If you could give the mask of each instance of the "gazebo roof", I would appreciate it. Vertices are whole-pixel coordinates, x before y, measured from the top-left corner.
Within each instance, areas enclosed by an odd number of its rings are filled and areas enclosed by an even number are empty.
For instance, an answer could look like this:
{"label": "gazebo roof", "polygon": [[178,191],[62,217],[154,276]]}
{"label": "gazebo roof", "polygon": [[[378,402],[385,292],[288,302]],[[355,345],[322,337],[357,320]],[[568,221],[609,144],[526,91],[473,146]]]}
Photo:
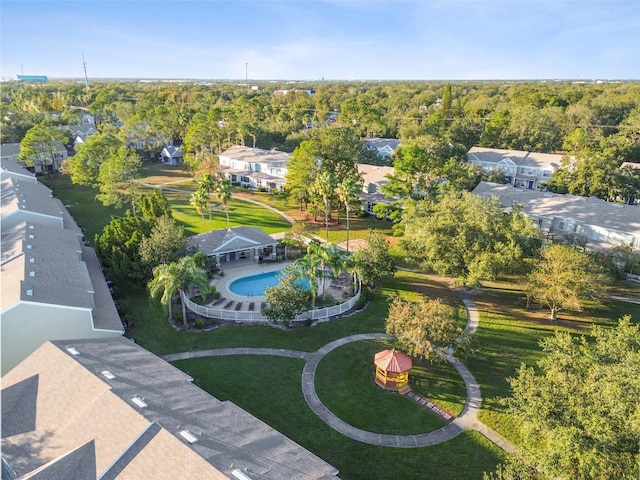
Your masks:
{"label": "gazebo roof", "polygon": [[412,362],[411,358],[402,352],[394,350],[385,350],[377,353],[374,358],[374,362],[376,366],[381,368],[388,372],[399,373],[407,371],[412,368]]}

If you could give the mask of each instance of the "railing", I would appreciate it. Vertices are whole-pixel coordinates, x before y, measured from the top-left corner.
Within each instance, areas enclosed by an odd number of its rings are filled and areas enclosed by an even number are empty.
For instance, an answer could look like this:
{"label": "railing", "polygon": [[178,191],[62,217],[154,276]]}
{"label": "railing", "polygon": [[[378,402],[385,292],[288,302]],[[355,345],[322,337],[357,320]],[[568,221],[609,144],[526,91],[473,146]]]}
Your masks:
{"label": "railing", "polygon": [[[182,292],[181,297],[187,309],[203,317],[232,321],[240,323],[266,323],[271,321],[259,311],[238,311],[199,305],[189,299]],[[337,305],[311,310],[298,315],[292,322],[301,322],[311,320],[320,320],[343,314],[353,308],[360,298],[361,294],[361,280],[358,278],[358,289],[355,295],[345,302]]]}

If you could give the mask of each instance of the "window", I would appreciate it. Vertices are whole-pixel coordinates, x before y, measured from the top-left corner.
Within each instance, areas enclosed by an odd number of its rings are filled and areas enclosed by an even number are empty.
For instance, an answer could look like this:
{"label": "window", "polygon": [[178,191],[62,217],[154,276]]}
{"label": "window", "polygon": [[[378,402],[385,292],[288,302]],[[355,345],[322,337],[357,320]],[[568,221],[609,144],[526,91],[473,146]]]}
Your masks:
{"label": "window", "polygon": [[559,220],[558,229],[560,230],[564,230],[564,222],[562,219],[560,222]]}

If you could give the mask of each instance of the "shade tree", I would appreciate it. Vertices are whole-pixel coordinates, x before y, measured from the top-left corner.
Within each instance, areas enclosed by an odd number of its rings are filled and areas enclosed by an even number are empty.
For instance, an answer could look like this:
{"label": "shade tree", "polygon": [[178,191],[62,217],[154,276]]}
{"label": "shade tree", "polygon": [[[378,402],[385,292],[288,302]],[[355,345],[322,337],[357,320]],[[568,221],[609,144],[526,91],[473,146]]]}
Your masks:
{"label": "shade tree", "polygon": [[563,480],[636,479],[638,474],[638,453],[640,433],[640,406],[637,399],[640,389],[640,325],[631,322],[631,316],[624,316],[615,327],[593,327],[590,339],[585,336],[574,337],[567,332],[558,332],[541,342],[544,355],[537,363],[537,367],[522,365],[514,378],[510,379],[511,395],[505,400],[509,413],[518,420],[519,450],[495,473],[484,477],[490,480],[535,480],[545,478]]}
{"label": "shade tree", "polygon": [[596,299],[602,297],[606,291],[607,278],[598,265],[594,262],[589,254],[573,246],[558,244],[553,244],[546,247],[541,251],[540,260],[536,262],[526,281],[525,290],[528,301],[540,304],[549,309],[551,320],[556,320],[559,311],[565,309],[577,311],[581,311],[586,299]]}
{"label": "shade tree", "polygon": [[404,236],[399,243],[406,257],[411,261],[433,270],[441,275],[453,277],[457,283],[469,286],[478,286],[482,280],[495,279],[499,274],[519,271],[524,258],[534,254],[539,244],[540,229],[530,221],[517,206],[507,213],[496,198],[484,198],[465,191],[448,191],[438,199],[430,199],[407,204],[401,224],[404,230]]}
{"label": "shade tree", "polygon": [[410,356],[423,358],[432,361],[437,361],[445,359],[450,350],[468,343],[469,337],[465,335],[459,321],[460,311],[444,303],[439,299],[426,299],[421,297],[415,300],[411,300],[395,296],[389,306],[389,312],[385,322],[385,331],[395,336],[400,348]]}

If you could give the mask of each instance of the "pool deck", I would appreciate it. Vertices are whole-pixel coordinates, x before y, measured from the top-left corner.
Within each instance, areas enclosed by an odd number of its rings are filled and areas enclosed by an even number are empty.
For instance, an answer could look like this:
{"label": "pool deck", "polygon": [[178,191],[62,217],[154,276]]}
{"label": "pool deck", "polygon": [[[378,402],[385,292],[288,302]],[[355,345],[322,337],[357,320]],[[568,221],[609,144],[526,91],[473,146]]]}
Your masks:
{"label": "pool deck", "polygon": [[[210,285],[215,287],[222,297],[229,301],[242,302],[242,306],[241,310],[248,310],[248,304],[254,302],[256,305],[256,310],[259,310],[260,304],[265,301],[265,296],[244,296],[235,294],[229,290],[229,286],[235,279],[279,270],[294,262],[290,261],[257,263],[250,260],[238,260],[233,262],[226,262],[221,265],[221,271],[224,272],[224,276],[217,276],[210,281]],[[224,303],[217,305],[217,308],[224,308]],[[229,309],[235,309],[235,306]]]}

